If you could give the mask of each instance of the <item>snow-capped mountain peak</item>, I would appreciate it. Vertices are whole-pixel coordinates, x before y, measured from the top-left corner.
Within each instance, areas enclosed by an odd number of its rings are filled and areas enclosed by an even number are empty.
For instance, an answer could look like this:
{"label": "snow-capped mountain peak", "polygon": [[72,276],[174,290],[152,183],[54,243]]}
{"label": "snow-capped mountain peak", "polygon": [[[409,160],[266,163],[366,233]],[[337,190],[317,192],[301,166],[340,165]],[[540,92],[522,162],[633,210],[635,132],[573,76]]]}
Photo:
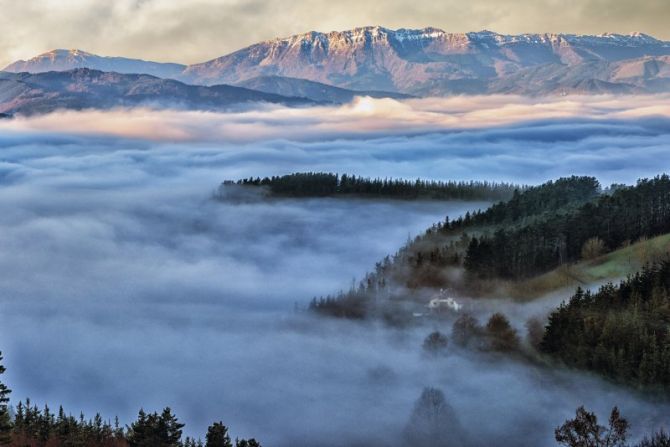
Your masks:
{"label": "snow-capped mountain peak", "polygon": [[587,35],[552,33],[503,34],[488,30],[464,33],[451,33],[435,27],[390,29],[382,26],[365,26],[348,30],[324,32],[313,31],[264,41],[206,62],[185,67],[177,64],[164,64],[124,58],[102,57],[80,50],[54,50],[27,61],[20,61],[7,67],[7,71],[45,72],[86,68],[124,73],[143,73],[178,79],[188,83],[207,85],[222,84],[239,84],[259,78],[253,85],[268,84],[285,87],[291,83],[277,78],[292,78],[325,84],[351,90],[392,92],[420,96],[459,93],[524,93],[543,94],[556,91],[641,92],[670,90],[670,44],[643,33]]}

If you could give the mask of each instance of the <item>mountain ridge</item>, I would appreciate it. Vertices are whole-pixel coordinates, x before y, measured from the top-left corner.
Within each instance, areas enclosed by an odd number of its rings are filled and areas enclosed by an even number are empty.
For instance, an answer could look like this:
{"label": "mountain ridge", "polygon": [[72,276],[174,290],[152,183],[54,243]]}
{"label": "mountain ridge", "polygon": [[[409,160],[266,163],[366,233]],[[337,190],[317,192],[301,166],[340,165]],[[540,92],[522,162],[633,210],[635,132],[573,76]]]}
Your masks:
{"label": "mountain ridge", "polygon": [[38,73],[53,71],[67,71],[79,68],[87,68],[96,70],[126,74],[146,74],[164,78],[170,78],[179,77],[187,65],[164,62],[157,62],[114,56],[101,56],[78,49],[54,49],[27,60],[19,60],[5,67],[2,71],[17,73],[23,72]]}
{"label": "mountain ridge", "polygon": [[643,33],[586,35],[559,33],[500,34],[488,30],[466,33],[450,33],[435,27],[395,30],[379,26],[366,26],[343,31],[319,32],[315,31],[262,41],[206,62],[189,65],[162,63],[115,57],[101,57],[79,50],[54,50],[27,61],[19,61],[7,67],[6,71],[38,72],[85,67],[123,73],[146,73],[195,85],[242,85],[265,79],[264,89],[274,79],[274,94],[286,89],[305,90],[307,84],[298,87],[296,79],[318,83],[332,87],[325,96],[339,97],[332,88],[366,92],[382,92],[415,96],[443,96],[457,94],[486,94],[509,93],[524,95],[550,95],[572,93],[652,93],[670,91],[670,43]]}
{"label": "mountain ridge", "polygon": [[[434,27],[393,30],[377,26],[338,32],[321,33],[315,31],[265,41],[203,63],[187,66],[181,78],[197,84],[236,83],[261,76],[279,76],[300,78],[355,90],[381,90],[423,96],[468,93],[498,93],[496,83],[525,69],[547,65],[571,67],[596,63],[623,64],[625,60],[635,62],[640,58],[670,56],[670,44],[642,33],[590,35],[558,34],[537,34],[505,35],[487,31],[471,33],[449,33]],[[575,90],[570,85],[550,86],[539,89],[539,94]],[[584,77],[580,81],[596,80],[602,83],[618,83],[611,79],[611,71],[594,78]],[[635,91],[643,91],[648,88],[644,78],[635,80]],[[514,90],[525,93],[522,84]],[[612,70],[621,68],[613,65]]]}
{"label": "mountain ridge", "polygon": [[276,76],[262,76],[249,79],[234,85],[267,93],[271,93],[291,97],[303,97],[318,102],[341,103],[346,103],[351,101],[357,96],[365,96],[376,98],[409,99],[413,96],[394,92],[374,91],[375,90],[362,91],[346,89],[330,85],[304,79]]}
{"label": "mountain ridge", "polygon": [[116,107],[138,107],[138,106],[195,110],[223,110],[234,105],[251,102],[279,103],[290,106],[312,104],[308,99],[282,96],[229,85],[205,86],[193,86],[174,80],[160,78],[144,74],[126,74],[105,72],[83,68],[62,72],[55,71],[33,74],[0,72],[0,112],[3,116],[43,114],[63,109],[75,110],[94,109],[108,109]]}

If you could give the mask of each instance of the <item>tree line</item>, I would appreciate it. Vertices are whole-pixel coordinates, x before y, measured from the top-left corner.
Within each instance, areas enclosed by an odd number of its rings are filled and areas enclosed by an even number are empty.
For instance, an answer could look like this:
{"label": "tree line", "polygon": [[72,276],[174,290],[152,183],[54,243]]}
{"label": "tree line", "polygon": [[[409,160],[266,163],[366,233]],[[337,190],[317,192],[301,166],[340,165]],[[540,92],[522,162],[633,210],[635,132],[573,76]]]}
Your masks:
{"label": "tree line", "polygon": [[[184,426],[167,406],[162,412],[148,413],[141,409],[136,420],[129,426],[122,427],[116,417],[113,423],[105,419],[98,413],[91,419],[87,419],[82,412],[77,417],[65,412],[62,406],[54,413],[47,404],[41,408],[35,405],[28,399],[18,402],[14,408],[9,407],[9,396],[11,391],[4,383],[0,381],[0,445],[14,447],[260,447],[260,443],[254,439],[236,439],[234,444],[225,425],[220,421],[209,426],[204,441],[188,437],[182,438]],[[5,372],[0,352],[0,376]]]}
{"label": "tree line", "polygon": [[235,181],[224,181],[223,187],[234,184],[244,186],[266,187],[274,195],[288,197],[307,197],[354,196],[389,198],[409,200],[423,199],[438,200],[468,200],[497,201],[510,199],[516,192],[526,190],[524,186],[502,182],[474,181],[458,181],[410,180],[387,178],[372,178],[353,175],[317,172],[306,172],[280,176],[248,178]]}
{"label": "tree line", "polygon": [[499,202],[482,211],[473,212],[452,221],[447,220],[438,227],[443,234],[474,227],[497,225],[512,225],[520,221],[547,213],[564,212],[595,199],[601,194],[601,187],[599,182],[595,177],[581,176],[572,176],[550,181],[540,185],[516,190],[509,200]]}
{"label": "tree line", "polygon": [[[46,405],[42,410],[28,401],[18,403],[14,412],[9,406],[10,389],[0,380],[0,445],[17,447],[261,447],[255,439],[232,441],[227,428],[222,422],[216,422],[208,427],[205,442],[187,437],[182,440],[183,425],[168,407],[161,412],[147,413],[140,409],[137,420],[124,429],[116,418],[113,425],[98,414],[91,420],[86,420],[82,413],[78,418],[66,414],[61,406],[55,415]],[[402,433],[406,445],[469,445],[468,436],[459,423],[456,411],[448,404],[442,391],[434,388],[424,388]],[[613,408],[607,426],[600,425],[595,414],[579,406],[574,417],[555,429],[555,440],[560,444],[570,447],[628,447],[626,442],[630,425],[620,414],[618,408]],[[497,339],[518,340],[503,314],[494,314],[484,328],[466,318],[454,326],[452,336],[460,346],[466,347],[474,337],[489,336]],[[644,438],[632,447],[670,447],[670,437],[662,430]],[[429,335],[423,347],[433,352],[446,348],[447,338],[438,332]],[[506,351],[511,348],[507,343],[501,344],[487,344],[491,350]],[[0,353],[0,376],[5,372]]]}

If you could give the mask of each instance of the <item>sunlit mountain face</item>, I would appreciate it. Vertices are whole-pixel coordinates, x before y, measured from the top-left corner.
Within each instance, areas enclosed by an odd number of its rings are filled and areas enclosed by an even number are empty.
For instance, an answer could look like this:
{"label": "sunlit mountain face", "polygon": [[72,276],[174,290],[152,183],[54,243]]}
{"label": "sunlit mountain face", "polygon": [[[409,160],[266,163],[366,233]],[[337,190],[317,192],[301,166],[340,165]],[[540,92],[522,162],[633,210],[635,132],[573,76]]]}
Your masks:
{"label": "sunlit mountain face", "polygon": [[201,85],[240,84],[272,93],[280,93],[278,82],[283,82],[286,96],[299,96],[297,80],[319,82],[325,90],[329,86],[364,92],[382,91],[422,96],[505,93],[536,95],[578,93],[636,93],[666,91],[668,87],[670,44],[643,33],[587,35],[559,34],[538,34],[504,35],[488,31],[454,34],[435,28],[394,30],[378,26],[372,26],[340,32],[313,32],[265,41],[206,62],[185,66],[177,64],[159,63],[116,57],[101,57],[78,50],[55,50],[26,61],[17,61],[4,69],[10,72],[29,72],[64,71],[80,68],[127,73],[142,73]]}

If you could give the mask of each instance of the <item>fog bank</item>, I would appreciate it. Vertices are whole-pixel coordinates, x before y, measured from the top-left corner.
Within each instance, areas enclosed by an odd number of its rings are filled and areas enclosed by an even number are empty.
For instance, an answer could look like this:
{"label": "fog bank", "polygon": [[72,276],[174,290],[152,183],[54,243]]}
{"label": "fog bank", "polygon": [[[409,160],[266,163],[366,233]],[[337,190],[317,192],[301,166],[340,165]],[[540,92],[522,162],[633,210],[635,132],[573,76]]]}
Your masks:
{"label": "fog bank", "polygon": [[[573,104],[571,98],[543,105],[497,97],[375,104],[368,121],[363,101],[336,109],[263,109],[230,115],[136,111],[68,113],[0,123],[0,346],[4,350],[13,400],[29,396],[39,402],[131,421],[141,405],[152,411],[170,405],[192,434],[203,434],[209,422],[223,420],[237,437],[255,437],[268,446],[395,445],[424,386],[440,387],[474,442],[483,445],[552,445],[553,429],[583,404],[604,416],[616,404],[638,432],[659,427],[668,408],[584,374],[533,368],[515,361],[451,350],[445,359],[425,359],[420,342],[433,328],[449,333],[449,327],[425,327],[402,331],[374,325],[316,319],[300,312],[312,296],[337,292],[435,221],[487,205],[482,203],[374,201],[327,199],[227,202],[212,201],[211,194],[221,180],[315,170],[385,177],[498,180],[533,183],[568,174],[593,174],[605,182],[626,182],[656,174],[670,162],[670,124],[663,101],[639,97],[629,107],[617,98],[596,98]],[[514,322],[549,309],[560,297],[529,306],[484,302],[485,312],[508,309]],[[123,122],[138,126],[129,132]]]}

